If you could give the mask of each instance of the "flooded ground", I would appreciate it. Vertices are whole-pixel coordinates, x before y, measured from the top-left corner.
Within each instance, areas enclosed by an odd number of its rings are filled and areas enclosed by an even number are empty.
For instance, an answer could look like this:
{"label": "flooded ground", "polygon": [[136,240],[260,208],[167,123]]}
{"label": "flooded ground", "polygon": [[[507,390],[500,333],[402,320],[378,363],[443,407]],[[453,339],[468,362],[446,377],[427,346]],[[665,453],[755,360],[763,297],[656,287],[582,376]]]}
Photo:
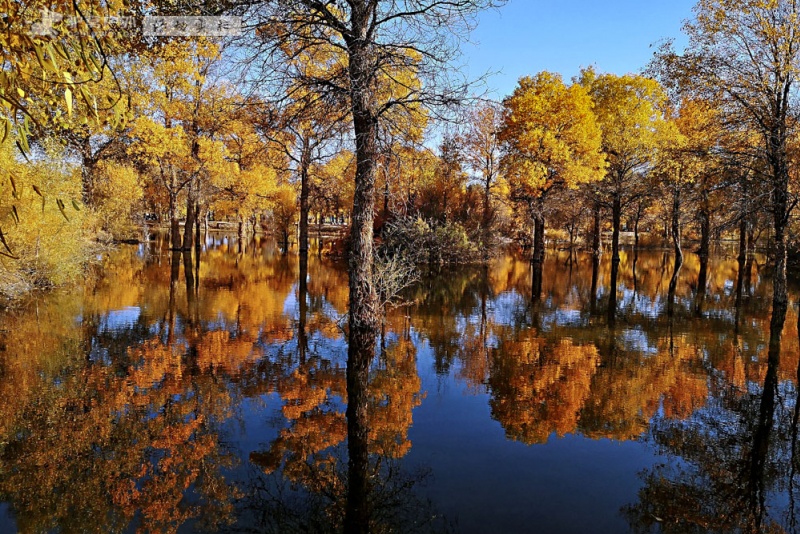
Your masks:
{"label": "flooded ground", "polygon": [[[538,299],[529,262],[505,255],[485,267],[461,268],[426,277],[404,294],[404,304],[387,312],[363,394],[367,418],[364,462],[348,462],[347,359],[346,343],[347,275],[343,265],[311,256],[303,285],[297,255],[282,255],[265,240],[241,248],[225,239],[209,244],[199,258],[161,250],[158,243],[123,247],[103,260],[98,278],[67,290],[41,296],[0,318],[0,532],[125,532],[130,531],[323,532],[340,530],[355,498],[374,532],[616,532],[793,531],[797,529],[798,332],[794,290],[781,338],[770,340],[771,298],[764,257],[742,263],[719,252],[705,265],[689,253],[675,276],[672,256],[661,252],[624,253],[617,274],[606,255],[596,264],[589,255],[548,252]],[[368,481],[368,492],[355,492],[348,480],[355,473]]]}

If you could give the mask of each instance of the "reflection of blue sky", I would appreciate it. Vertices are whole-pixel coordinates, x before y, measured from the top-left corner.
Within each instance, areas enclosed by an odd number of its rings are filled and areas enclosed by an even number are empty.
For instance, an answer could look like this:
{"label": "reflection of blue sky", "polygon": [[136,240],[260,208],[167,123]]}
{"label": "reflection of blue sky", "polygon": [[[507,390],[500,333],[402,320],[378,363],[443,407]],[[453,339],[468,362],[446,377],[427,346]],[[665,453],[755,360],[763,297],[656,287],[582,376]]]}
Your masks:
{"label": "reflection of blue sky", "polygon": [[141,308],[137,306],[138,307],[126,307],[119,310],[113,310],[101,319],[100,331],[120,331],[133,326],[138,320],[141,314]]}
{"label": "reflection of blue sky", "polygon": [[645,354],[654,355],[658,353],[658,348],[650,343],[647,334],[642,329],[636,328],[624,330],[621,335],[621,341],[626,350],[639,352]]}
{"label": "reflection of blue sky", "polygon": [[527,300],[514,289],[496,296],[488,307],[487,314],[490,318],[489,320],[500,325],[513,325],[515,322],[515,317],[518,313],[521,306],[527,306]]}
{"label": "reflection of blue sky", "polygon": [[550,331],[553,327],[574,326],[579,326],[588,324],[588,318],[582,315],[581,310],[569,309],[558,309],[542,317],[542,331]]}

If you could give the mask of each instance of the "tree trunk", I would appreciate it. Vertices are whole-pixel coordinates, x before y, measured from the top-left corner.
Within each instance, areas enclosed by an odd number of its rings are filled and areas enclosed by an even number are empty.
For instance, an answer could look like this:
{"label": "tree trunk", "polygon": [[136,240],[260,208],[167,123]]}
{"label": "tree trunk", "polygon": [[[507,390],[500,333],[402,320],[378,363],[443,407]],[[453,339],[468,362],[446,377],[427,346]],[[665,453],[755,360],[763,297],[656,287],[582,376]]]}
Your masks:
{"label": "tree trunk", "polygon": [[308,220],[309,214],[309,170],[311,162],[311,153],[307,141],[304,143],[303,150],[301,155],[300,168],[301,188],[300,193],[300,211],[298,248],[300,256],[308,256],[309,228]]}
{"label": "tree trunk", "polygon": [[545,219],[541,209],[542,205],[541,200],[539,202],[539,207],[533,217],[534,221],[533,250],[532,259],[532,263],[542,265],[544,261],[545,250]]}
{"label": "tree trunk", "polygon": [[189,251],[192,249],[194,232],[194,226],[196,217],[195,206],[196,208],[195,190],[194,192],[195,187],[190,183],[188,188],[187,201],[187,207],[186,220],[184,228],[184,232],[182,250]]}
{"label": "tree trunk", "polygon": [[700,208],[698,212],[698,217],[700,225],[701,239],[699,254],[700,258],[708,258],[710,253],[710,211],[708,190],[703,183],[701,194]]}
{"label": "tree trunk", "polygon": [[747,231],[748,223],[746,217],[742,217],[739,222],[739,251],[738,258],[740,262],[744,260],[747,256],[748,252],[748,248]]}
{"label": "tree trunk", "polygon": [[200,250],[201,246],[201,226],[200,222],[201,218],[201,207],[199,203],[195,203],[195,222],[196,220],[195,229],[195,248],[198,254]]}
{"label": "tree trunk", "polygon": [[237,227],[238,249],[239,253],[243,253],[244,237],[244,223],[243,218],[240,214],[237,221],[238,223]]}
{"label": "tree trunk", "polygon": [[786,237],[785,232],[788,220],[788,175],[786,145],[786,135],[784,131],[773,131],[769,141],[769,147],[771,154],[771,165],[773,174],[772,203],[774,236],[773,251],[774,259],[773,282],[773,314],[777,310],[786,308],[788,300],[786,270],[787,256]]}
{"label": "tree trunk", "polygon": [[621,200],[619,192],[615,192],[612,208],[612,224],[613,228],[612,241],[612,263],[620,263],[619,248],[619,239],[621,220]]}
{"label": "tree trunk", "polygon": [[177,193],[172,189],[169,193],[169,208],[170,230],[170,247],[174,250],[179,250],[181,247],[181,241],[179,223],[177,215]]}
{"label": "tree trunk", "polygon": [[368,31],[374,10],[365,3],[353,3],[351,15],[352,34],[348,35],[346,41],[348,51],[351,110],[355,142],[355,157],[356,163],[350,246],[348,258],[349,290],[350,294],[348,318],[349,319],[347,381],[348,479],[347,502],[345,512],[344,531],[349,534],[369,532],[370,511],[367,500],[370,483],[367,475],[369,430],[367,398],[369,363],[374,356],[378,326],[378,301],[373,279],[373,230],[375,182],[378,157],[377,141],[378,121],[375,88],[371,82],[374,73],[371,68],[373,52]]}
{"label": "tree trunk", "polygon": [[681,246],[680,215],[681,204],[680,187],[676,186],[673,189],[672,212],[671,216],[672,216],[671,226],[674,250],[676,258],[680,258],[682,263],[683,256]]}
{"label": "tree trunk", "polygon": [[593,208],[593,239],[592,250],[594,258],[598,258],[602,255],[601,226],[601,211],[599,202],[595,202]]}

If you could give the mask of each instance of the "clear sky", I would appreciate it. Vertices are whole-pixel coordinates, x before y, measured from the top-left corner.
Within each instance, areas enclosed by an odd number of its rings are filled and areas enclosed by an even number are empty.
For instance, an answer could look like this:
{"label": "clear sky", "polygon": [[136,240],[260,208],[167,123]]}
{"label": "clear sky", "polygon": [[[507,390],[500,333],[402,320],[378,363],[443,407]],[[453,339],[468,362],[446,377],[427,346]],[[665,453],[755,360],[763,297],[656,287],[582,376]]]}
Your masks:
{"label": "clear sky", "polygon": [[680,30],[683,21],[691,16],[695,0],[511,0],[503,8],[481,14],[479,25],[470,38],[475,44],[464,45],[464,61],[472,78],[488,71],[501,71],[489,79],[488,86],[493,96],[500,98],[511,93],[520,77],[544,70],[561,73],[567,81],[583,67],[595,65],[599,71],[620,74],[640,72],[653,55],[652,45],[665,38],[675,38],[678,49],[686,42]]}

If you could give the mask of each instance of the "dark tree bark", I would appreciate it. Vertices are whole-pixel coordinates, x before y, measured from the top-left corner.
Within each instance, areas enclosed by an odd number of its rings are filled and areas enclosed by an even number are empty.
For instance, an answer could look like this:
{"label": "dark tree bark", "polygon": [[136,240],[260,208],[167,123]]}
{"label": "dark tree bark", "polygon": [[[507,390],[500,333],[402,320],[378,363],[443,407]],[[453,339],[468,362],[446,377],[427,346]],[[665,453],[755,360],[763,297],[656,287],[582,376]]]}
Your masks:
{"label": "dark tree bark", "polygon": [[300,194],[299,244],[298,248],[300,257],[308,256],[309,238],[309,225],[308,221],[309,213],[309,190],[310,186],[309,181],[309,174],[311,163],[311,150],[307,140],[304,139],[300,159],[300,181],[301,185]]}
{"label": "dark tree bark", "polygon": [[748,231],[748,222],[746,217],[742,217],[739,222],[739,251],[738,258],[742,263],[748,254],[748,241],[747,237]]}
{"label": "dark tree bark", "polygon": [[599,202],[595,201],[593,205],[593,237],[592,250],[594,258],[599,258],[602,254],[601,227],[601,207]]}
{"label": "dark tree bark", "polygon": [[613,198],[612,207],[612,224],[613,228],[612,241],[612,263],[617,264],[620,262],[619,247],[619,241],[622,209],[620,193],[616,192]]}
{"label": "dark tree bark", "polygon": [[184,231],[182,249],[185,251],[191,251],[193,245],[194,227],[196,220],[196,209],[195,189],[194,184],[190,183],[188,187],[187,201],[186,210],[187,210]]}
{"label": "dark tree bark", "polygon": [[671,227],[674,251],[676,258],[680,258],[682,263],[683,255],[681,245],[680,213],[681,207],[681,193],[680,186],[675,185],[673,189],[673,194],[671,216]]}
{"label": "dark tree bark", "polygon": [[708,188],[703,183],[701,186],[701,195],[698,213],[698,218],[701,236],[700,248],[698,253],[701,258],[709,258],[710,250],[711,216]]}
{"label": "dark tree bark", "polygon": [[174,250],[179,250],[181,247],[181,240],[179,222],[177,214],[177,191],[171,189],[169,193],[169,206],[170,232],[170,247]]}

